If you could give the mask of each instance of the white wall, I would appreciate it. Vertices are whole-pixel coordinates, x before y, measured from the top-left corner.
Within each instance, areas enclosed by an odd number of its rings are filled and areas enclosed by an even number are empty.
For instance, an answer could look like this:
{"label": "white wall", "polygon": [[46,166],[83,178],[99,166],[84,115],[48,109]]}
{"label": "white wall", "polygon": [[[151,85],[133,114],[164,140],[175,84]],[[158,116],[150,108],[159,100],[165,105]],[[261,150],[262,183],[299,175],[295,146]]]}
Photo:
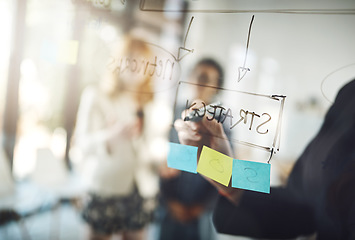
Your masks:
{"label": "white wall", "polygon": [[[238,67],[243,65],[248,29],[252,13],[227,14],[219,13],[188,13],[187,20],[193,15],[195,18],[188,37],[187,46],[195,49],[194,53],[184,59],[181,64],[185,70],[202,56],[213,56],[221,62],[227,73],[225,87],[244,91],[268,94],[281,94],[287,96],[284,112],[283,130],[280,151],[277,156],[287,159],[294,159],[300,154],[304,147],[317,131],[330,104],[322,95],[321,84],[327,75],[336,70],[350,64],[354,64],[338,71],[327,78],[324,84],[324,90],[328,98],[332,99],[343,83],[355,76],[355,28],[354,29],[355,15],[299,14],[261,13],[255,13],[255,18],[252,28],[248,55],[246,66],[252,70],[238,83],[237,78]],[[311,106],[312,99],[316,101],[315,105]]]}

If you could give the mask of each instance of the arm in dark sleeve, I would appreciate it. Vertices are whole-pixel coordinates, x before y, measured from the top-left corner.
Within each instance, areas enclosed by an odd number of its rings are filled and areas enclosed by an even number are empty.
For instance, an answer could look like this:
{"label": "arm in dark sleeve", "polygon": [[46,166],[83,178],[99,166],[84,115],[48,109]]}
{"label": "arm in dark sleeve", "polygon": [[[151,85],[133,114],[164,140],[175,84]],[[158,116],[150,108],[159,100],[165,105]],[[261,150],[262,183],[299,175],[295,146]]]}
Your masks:
{"label": "arm in dark sleeve", "polygon": [[327,205],[327,209],[329,214],[335,222],[338,222],[337,226],[339,226],[341,233],[338,238],[341,239],[355,239],[355,174],[354,176],[355,168],[355,159],[353,158],[354,154],[351,154],[350,159],[353,161],[343,167],[338,177],[328,188]]}
{"label": "arm in dark sleeve", "polygon": [[355,239],[355,199],[353,199],[354,203],[353,203],[352,207],[349,212],[349,216],[347,224],[348,238],[349,240],[351,239]]}
{"label": "arm in dark sleeve", "polygon": [[265,194],[249,191],[245,191],[240,203],[236,206],[224,197],[220,197],[214,212],[213,221],[218,232],[228,234],[246,236],[257,238],[291,238],[299,236],[312,234],[315,230],[315,225],[312,212],[310,208],[298,200],[285,188],[271,188],[271,194]]}

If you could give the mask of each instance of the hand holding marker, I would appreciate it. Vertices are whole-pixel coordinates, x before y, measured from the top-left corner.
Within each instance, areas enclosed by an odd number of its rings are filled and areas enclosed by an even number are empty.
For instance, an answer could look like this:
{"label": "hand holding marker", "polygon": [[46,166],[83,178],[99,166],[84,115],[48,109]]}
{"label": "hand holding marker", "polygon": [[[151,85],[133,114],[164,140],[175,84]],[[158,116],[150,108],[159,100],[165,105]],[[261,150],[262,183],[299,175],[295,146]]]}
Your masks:
{"label": "hand holding marker", "polygon": [[209,111],[213,109],[217,106],[221,106],[221,103],[219,102],[215,102],[217,103],[212,103],[206,106],[205,105],[202,107],[198,109],[191,109],[194,111],[189,112],[186,117],[185,115],[184,121],[188,121],[197,122],[201,120],[203,116],[207,113],[211,113]]}

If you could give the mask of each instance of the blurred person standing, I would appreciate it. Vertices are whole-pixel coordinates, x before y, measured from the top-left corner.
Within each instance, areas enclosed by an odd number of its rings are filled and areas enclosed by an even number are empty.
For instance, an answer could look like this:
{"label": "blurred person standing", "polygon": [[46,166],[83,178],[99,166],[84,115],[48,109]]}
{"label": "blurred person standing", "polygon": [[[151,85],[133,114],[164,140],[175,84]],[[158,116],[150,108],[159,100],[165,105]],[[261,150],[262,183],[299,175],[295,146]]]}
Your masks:
{"label": "blurred person standing", "polygon": [[[217,198],[218,193],[211,184],[198,174],[181,171],[167,167],[166,162],[161,169],[161,179],[160,183],[161,191],[161,203],[157,213],[160,219],[160,229],[159,240],[210,240],[215,239],[216,233],[211,221],[211,211]],[[218,91],[217,87],[223,86],[223,71],[221,66],[214,60],[210,58],[203,58],[194,66],[187,80],[194,85],[188,86],[193,90],[194,96],[188,96],[210,105],[214,101]],[[170,133],[170,141],[177,143],[179,142],[176,131],[173,128]],[[180,113],[184,110],[186,106],[177,106],[175,116],[180,118]]]}
{"label": "blurred person standing", "polygon": [[[137,240],[144,238],[144,229],[151,218],[151,209],[146,208],[147,204],[144,195],[149,190],[137,177],[141,165],[139,159],[141,146],[145,144],[145,137],[146,111],[153,99],[151,75],[140,72],[134,72],[129,69],[124,70],[120,65],[116,64],[108,72],[97,88],[90,86],[83,90],[77,118],[75,138],[74,145],[80,149],[84,164],[82,175],[86,182],[88,191],[87,197],[84,202],[82,216],[90,228],[90,239],[109,239],[115,234],[121,235],[122,239]],[[128,36],[118,50],[114,52],[110,63],[136,59],[136,63],[140,61],[147,61],[152,57],[152,53],[148,45],[142,41]]]}

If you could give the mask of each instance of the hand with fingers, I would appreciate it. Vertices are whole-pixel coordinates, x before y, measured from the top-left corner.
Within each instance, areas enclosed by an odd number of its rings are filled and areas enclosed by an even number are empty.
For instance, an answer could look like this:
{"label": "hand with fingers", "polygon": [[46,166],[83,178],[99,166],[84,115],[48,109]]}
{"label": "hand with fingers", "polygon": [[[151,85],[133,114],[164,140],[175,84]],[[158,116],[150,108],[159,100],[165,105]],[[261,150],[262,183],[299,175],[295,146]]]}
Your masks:
{"label": "hand with fingers", "polygon": [[[193,146],[198,146],[198,160],[200,155],[203,146],[206,146],[224,154],[232,157],[233,153],[232,148],[224,131],[222,124],[215,119],[204,117],[199,121],[184,121],[185,117],[191,110],[182,112],[182,119],[178,119],[174,122],[174,126],[178,134],[179,140],[181,144]],[[226,197],[234,203],[238,203],[243,191],[239,189],[233,188],[230,185],[227,187],[211,179],[206,177],[206,179],[216,187],[220,192],[220,193]]]}

